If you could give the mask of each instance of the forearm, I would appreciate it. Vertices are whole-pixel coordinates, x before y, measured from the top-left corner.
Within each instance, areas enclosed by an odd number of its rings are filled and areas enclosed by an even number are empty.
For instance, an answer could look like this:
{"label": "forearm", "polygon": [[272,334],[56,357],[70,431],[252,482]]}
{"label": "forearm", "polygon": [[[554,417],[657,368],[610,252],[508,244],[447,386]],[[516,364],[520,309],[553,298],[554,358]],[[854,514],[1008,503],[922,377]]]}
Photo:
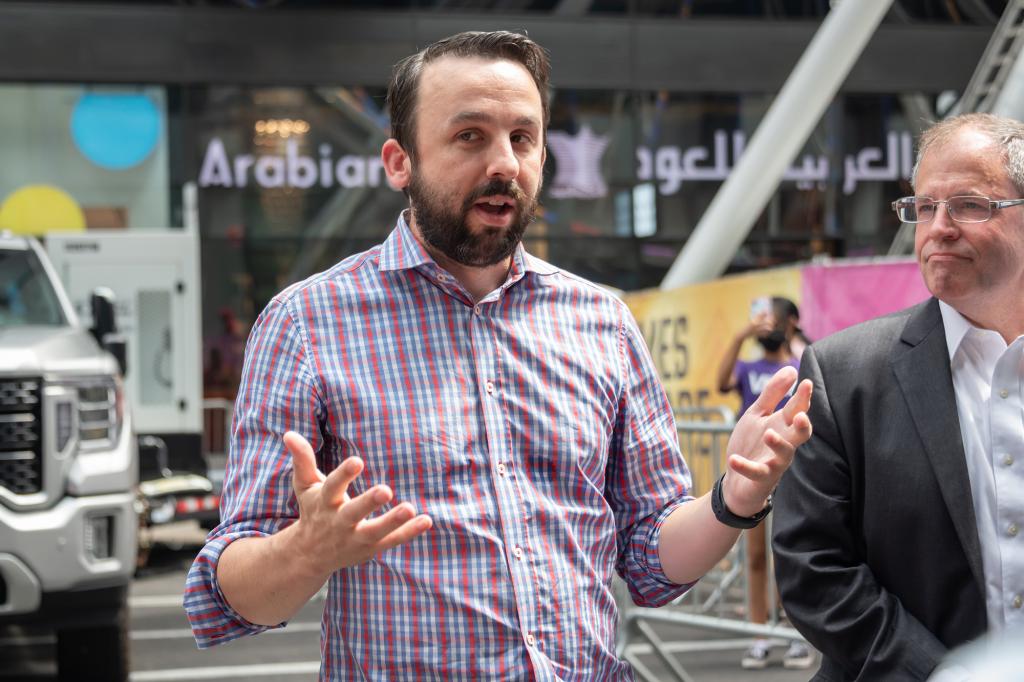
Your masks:
{"label": "forearm", "polygon": [[730,343],[725,352],[718,368],[717,377],[719,390],[724,393],[731,391],[735,386],[734,370],[743,343],[747,335],[746,330],[731,339]]}
{"label": "forearm", "polygon": [[305,555],[299,550],[297,534],[300,529],[296,523],[271,536],[242,538],[229,545],[221,555],[217,567],[217,580],[223,595],[233,609],[250,622],[262,625],[276,625],[293,617],[324,584],[331,575],[301,559]]}
{"label": "forearm", "polygon": [[699,498],[679,506],[665,521],[661,529],[658,547],[659,556],[664,573],[669,580],[681,584],[690,583],[702,577],[725,556],[738,539],[740,531],[720,523],[712,512],[710,492]]}

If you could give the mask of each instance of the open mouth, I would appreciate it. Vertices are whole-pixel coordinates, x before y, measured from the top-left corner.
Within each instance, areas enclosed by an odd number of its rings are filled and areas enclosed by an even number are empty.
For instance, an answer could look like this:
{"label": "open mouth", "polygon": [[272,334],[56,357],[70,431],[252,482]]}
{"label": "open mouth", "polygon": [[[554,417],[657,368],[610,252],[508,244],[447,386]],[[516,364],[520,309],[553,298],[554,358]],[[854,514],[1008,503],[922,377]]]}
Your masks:
{"label": "open mouth", "polygon": [[515,205],[512,200],[504,197],[493,196],[483,198],[474,204],[474,207],[490,215],[501,217],[512,213],[515,209]]}

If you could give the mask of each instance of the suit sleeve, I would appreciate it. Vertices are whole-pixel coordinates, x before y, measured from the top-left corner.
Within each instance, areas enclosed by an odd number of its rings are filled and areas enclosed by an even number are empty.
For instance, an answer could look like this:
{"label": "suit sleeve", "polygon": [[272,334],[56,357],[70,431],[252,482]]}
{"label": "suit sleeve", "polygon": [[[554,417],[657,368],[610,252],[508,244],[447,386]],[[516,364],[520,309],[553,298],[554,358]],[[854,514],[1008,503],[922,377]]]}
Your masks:
{"label": "suit sleeve", "polygon": [[[870,458],[871,452],[846,452],[834,413],[846,406],[831,403],[821,364],[812,346],[803,355],[800,375],[813,380],[814,390],[809,416],[813,427],[813,437],[799,449],[791,467],[777,489],[773,535],[777,583],[786,613],[800,632],[844,673],[844,679],[897,681],[925,680],[946,653],[946,647],[901,605],[900,601],[875,580],[860,532],[862,508],[851,472],[851,457]],[[872,560],[899,561],[899,557],[886,557]]]}

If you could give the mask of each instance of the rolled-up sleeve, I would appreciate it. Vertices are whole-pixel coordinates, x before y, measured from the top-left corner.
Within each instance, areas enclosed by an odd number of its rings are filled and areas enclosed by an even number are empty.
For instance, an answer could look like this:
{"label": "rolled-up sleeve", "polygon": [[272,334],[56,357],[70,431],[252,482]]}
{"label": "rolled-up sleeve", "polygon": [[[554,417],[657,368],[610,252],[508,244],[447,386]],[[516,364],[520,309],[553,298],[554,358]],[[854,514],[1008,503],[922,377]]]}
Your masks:
{"label": "rolled-up sleeve", "polygon": [[621,386],[617,420],[608,464],[606,497],[616,517],[618,555],[616,569],[628,587],[633,600],[639,606],[657,607],[669,602],[688,590],[694,583],[680,585],[667,578],[661,564],[658,548],[661,529],[666,519],[680,505],[692,500],[690,472],[679,450],[673,411],[642,336],[628,310],[624,310],[620,334]]}
{"label": "rolled-up sleeve", "polygon": [[283,434],[291,429],[305,436],[316,450],[320,450],[323,413],[321,395],[312,366],[307,336],[294,311],[302,309],[302,290],[287,298],[283,294],[271,302],[256,321],[247,343],[242,378],[235,406],[229,452],[221,498],[221,524],[210,533],[205,545],[193,563],[186,579],[184,605],[198,648],[205,648],[271,628],[251,623],[231,608],[220,589],[217,577],[217,567],[222,552],[233,542],[241,538],[269,536],[298,520],[298,508],[293,494],[291,458],[283,443]]}

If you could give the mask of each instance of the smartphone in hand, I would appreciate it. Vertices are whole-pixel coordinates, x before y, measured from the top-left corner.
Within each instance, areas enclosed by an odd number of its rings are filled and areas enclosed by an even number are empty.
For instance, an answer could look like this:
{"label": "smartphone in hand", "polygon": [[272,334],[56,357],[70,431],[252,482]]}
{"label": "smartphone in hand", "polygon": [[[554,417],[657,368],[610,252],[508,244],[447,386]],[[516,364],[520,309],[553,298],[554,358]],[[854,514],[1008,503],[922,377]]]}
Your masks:
{"label": "smartphone in hand", "polygon": [[772,313],[772,306],[770,297],[765,296],[763,297],[759,297],[752,300],[750,310],[750,316],[751,322],[755,320],[761,315]]}

